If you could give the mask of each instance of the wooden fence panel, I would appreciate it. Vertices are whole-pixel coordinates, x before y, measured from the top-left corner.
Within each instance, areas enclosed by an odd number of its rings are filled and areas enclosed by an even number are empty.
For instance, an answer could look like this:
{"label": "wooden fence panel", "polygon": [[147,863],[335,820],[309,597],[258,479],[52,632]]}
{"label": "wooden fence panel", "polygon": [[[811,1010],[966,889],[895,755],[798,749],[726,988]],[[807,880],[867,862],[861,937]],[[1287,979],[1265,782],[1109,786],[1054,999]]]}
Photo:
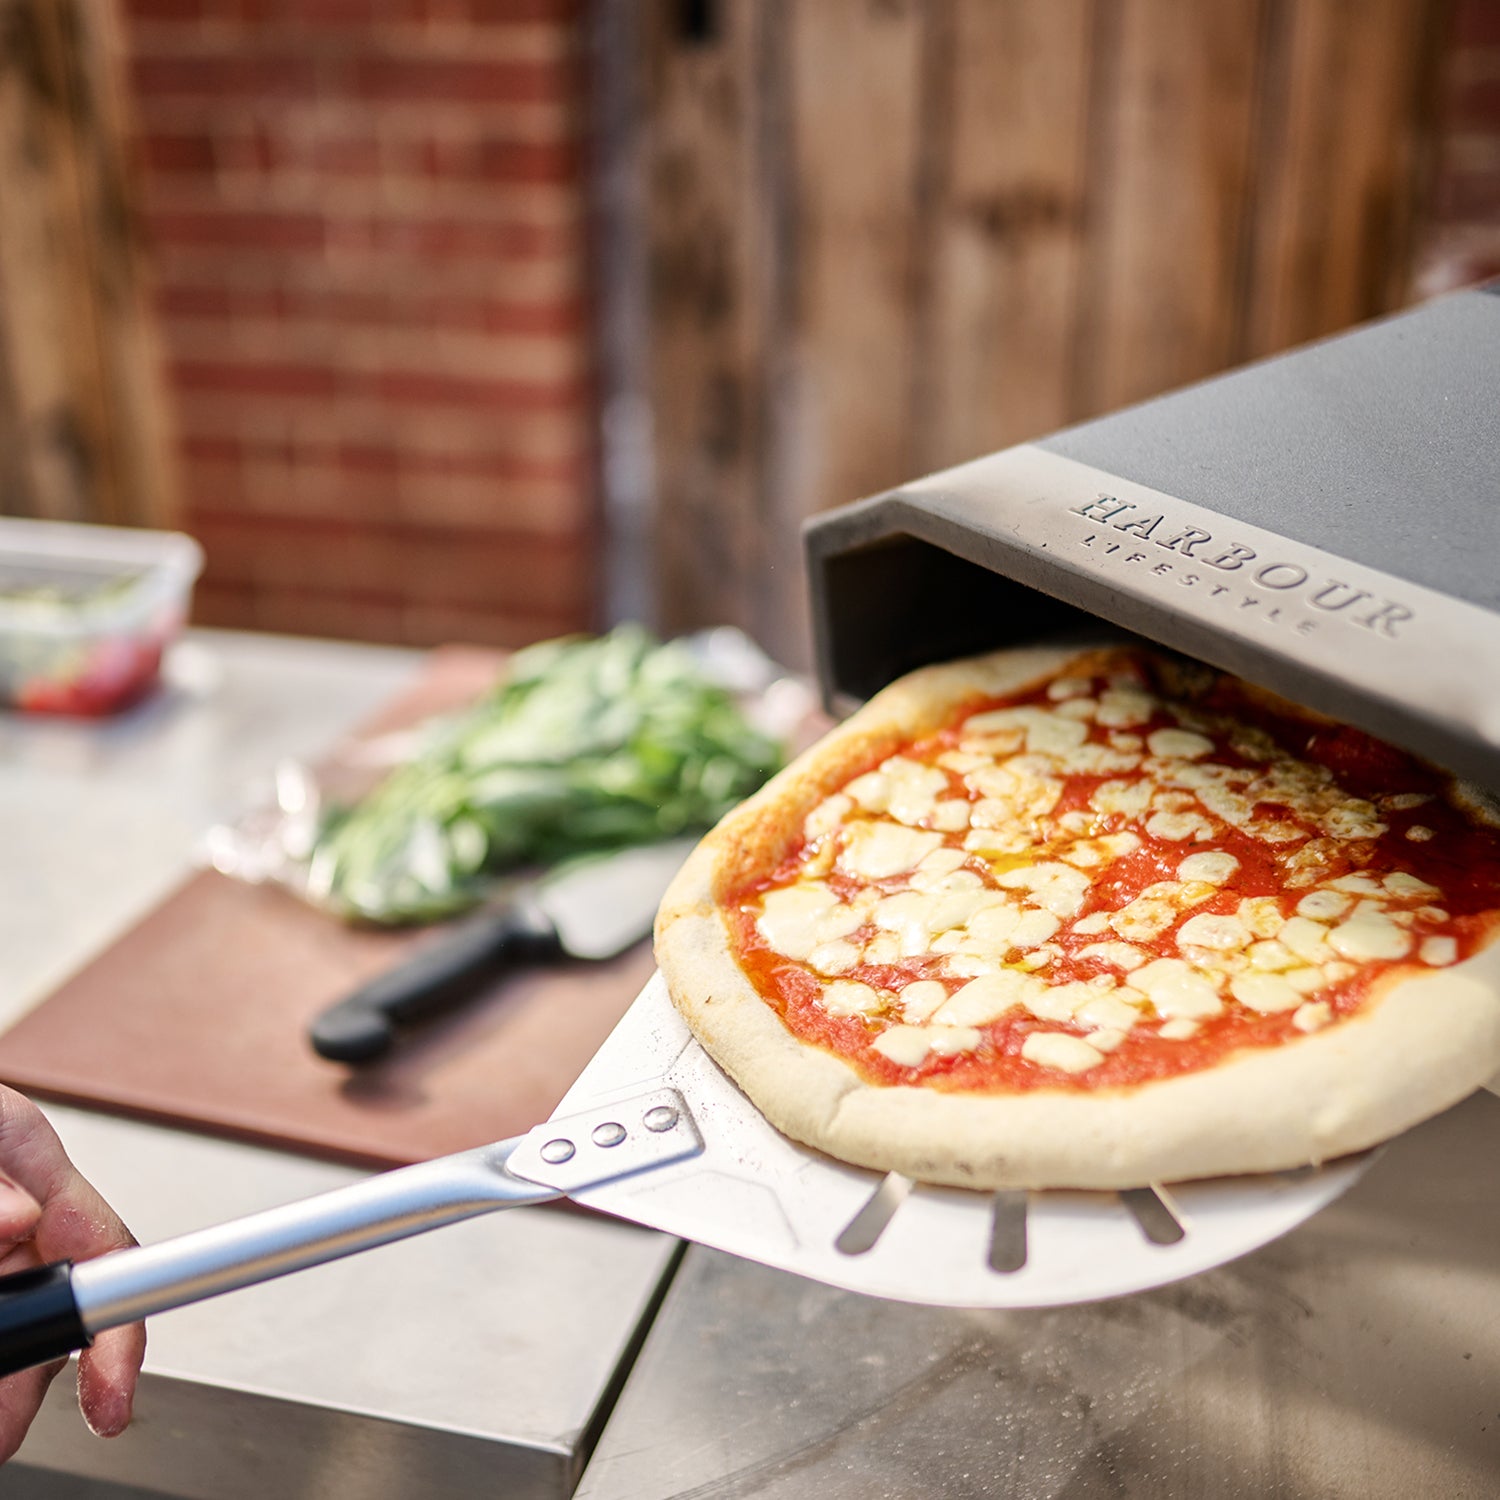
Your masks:
{"label": "wooden fence panel", "polygon": [[651,138],[645,176],[649,219],[648,262],[652,356],[650,380],[659,514],[657,587],[662,625],[670,630],[721,619],[749,625],[763,567],[760,524],[767,323],[761,269],[768,244],[768,212],[760,184],[764,106],[760,75],[768,13],[759,6],[708,7],[695,19],[683,7],[656,5],[649,10],[645,42]]}
{"label": "wooden fence panel", "polygon": [[1205,5],[1196,0],[1121,0],[1108,27],[1095,35],[1098,108],[1091,125],[1089,272],[1091,291],[1076,367],[1078,405],[1083,412],[1109,410],[1210,373],[1233,362],[1242,243],[1251,173],[1256,69],[1262,6],[1250,0]]}
{"label": "wooden fence panel", "polygon": [[1276,0],[1266,57],[1260,169],[1249,277],[1242,305],[1246,324],[1238,357],[1249,358],[1274,352],[1372,317],[1401,303],[1413,259],[1416,193],[1426,165],[1423,127],[1432,109],[1426,94],[1436,74],[1435,48],[1442,35],[1429,0],[1322,0],[1315,4]]}
{"label": "wooden fence panel", "polygon": [[919,397],[919,470],[939,467],[1049,431],[1073,416],[1073,372],[1068,355],[1078,335],[1086,214],[1086,154],[1090,91],[1091,0],[956,0],[948,12],[934,11],[935,47],[934,187],[930,222],[930,316],[922,354],[924,400]]}
{"label": "wooden fence panel", "polygon": [[645,234],[655,271],[650,288],[663,622],[674,629],[724,618],[746,626],[791,663],[808,659],[797,525],[812,512],[1186,382],[1399,305],[1406,293],[1444,0],[699,0],[655,1],[656,36],[693,17],[692,45],[677,35],[644,100]]}
{"label": "wooden fence panel", "polygon": [[[844,496],[871,493],[915,464],[911,383],[915,360],[916,193],[921,122],[923,11],[917,0],[826,0],[819,5],[791,4],[779,42],[788,81],[780,171],[785,231],[778,237],[785,293],[771,370],[772,447],[767,455],[768,563],[778,578],[801,578],[800,519]],[[785,655],[808,637],[804,589],[797,587],[759,615],[759,632],[770,648]]]}
{"label": "wooden fence panel", "polygon": [[0,438],[9,450],[0,470],[0,512],[121,523],[162,523],[173,510],[157,365],[127,213],[114,7],[81,0],[0,0],[0,361],[6,368],[0,383]]}

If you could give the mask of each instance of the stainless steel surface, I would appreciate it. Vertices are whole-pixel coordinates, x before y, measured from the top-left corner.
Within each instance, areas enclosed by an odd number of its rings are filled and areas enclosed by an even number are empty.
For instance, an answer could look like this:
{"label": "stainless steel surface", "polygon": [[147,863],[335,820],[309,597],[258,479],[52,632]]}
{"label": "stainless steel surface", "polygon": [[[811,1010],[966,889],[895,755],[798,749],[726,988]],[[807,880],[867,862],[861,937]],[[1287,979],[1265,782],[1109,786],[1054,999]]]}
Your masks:
{"label": "stainless steel surface", "polygon": [[657,909],[669,883],[688,856],[697,840],[685,839],[624,850],[602,858],[582,861],[538,885],[535,901],[555,927],[564,952],[579,959],[602,959],[614,956],[648,935]]}
{"label": "stainless steel surface", "polygon": [[[0,1493],[94,1494],[83,1485],[131,1485],[176,1497],[345,1497],[508,1495],[561,1497],[568,1492],[627,1353],[677,1252],[676,1241],[621,1225],[543,1207],[471,1222],[154,1319],[138,1421],[122,1439],[102,1444],[83,1429],[67,1376],[57,1381],[16,1465],[5,1468]],[[0,716],[0,953],[0,1025],[17,1016],[159,900],[186,872],[203,829],[265,794],[267,777],[282,757],[314,758],[414,677],[422,659],[412,651],[195,631],[167,659],[167,691],[119,720],[90,724]],[[157,1240],[361,1180],[353,1169],[76,1110],[47,1108],[70,1152],[143,1240]]]}
{"label": "stainless steel surface", "polygon": [[549,1201],[557,1193],[511,1177],[504,1168],[515,1142],[505,1142],[370,1177],[312,1199],[264,1210],[259,1214],[78,1264],[72,1274],[73,1290],[83,1324],[91,1334],[398,1240],[499,1209]]}
{"label": "stainless steel surface", "polygon": [[1013,1496],[1034,1500],[1264,1500],[1275,1496],[1328,1500],[1491,1500],[1500,1490],[1500,1196],[1494,1189],[1500,1101],[1483,1093],[1397,1141],[1352,1191],[1297,1230],[1254,1254],[1176,1285],[1130,1298],[1065,1309],[979,1313],[890,1305],[691,1246],[578,1491],[578,1500],[921,1500]]}
{"label": "stainless steel surface", "polygon": [[[1189,1276],[1256,1248],[1293,1228],[1351,1186],[1371,1164],[1368,1156],[1349,1158],[1309,1171],[1174,1184],[1171,1215],[1148,1193],[1153,1211],[1146,1224],[1113,1193],[1049,1192],[1030,1195],[1025,1265],[998,1271],[992,1261],[992,1199],[986,1194],[909,1182],[837,1163],[778,1134],[695,1042],[656,975],[559,1105],[559,1115],[619,1105],[651,1081],[682,1091],[704,1140],[702,1154],[597,1185],[569,1186],[570,1197],[581,1204],[854,1291],[903,1300],[967,1307],[1038,1307],[1116,1296]],[[1173,1241],[1162,1220],[1181,1230]]]}

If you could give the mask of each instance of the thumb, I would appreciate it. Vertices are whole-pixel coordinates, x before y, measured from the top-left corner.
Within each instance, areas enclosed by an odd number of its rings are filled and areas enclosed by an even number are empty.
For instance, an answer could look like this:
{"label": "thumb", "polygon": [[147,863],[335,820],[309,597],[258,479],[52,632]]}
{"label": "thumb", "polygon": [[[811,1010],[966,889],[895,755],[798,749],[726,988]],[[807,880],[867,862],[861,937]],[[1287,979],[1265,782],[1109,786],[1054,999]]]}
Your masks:
{"label": "thumb", "polygon": [[0,1244],[19,1242],[30,1238],[35,1231],[41,1215],[41,1208],[35,1199],[10,1177],[0,1171]]}

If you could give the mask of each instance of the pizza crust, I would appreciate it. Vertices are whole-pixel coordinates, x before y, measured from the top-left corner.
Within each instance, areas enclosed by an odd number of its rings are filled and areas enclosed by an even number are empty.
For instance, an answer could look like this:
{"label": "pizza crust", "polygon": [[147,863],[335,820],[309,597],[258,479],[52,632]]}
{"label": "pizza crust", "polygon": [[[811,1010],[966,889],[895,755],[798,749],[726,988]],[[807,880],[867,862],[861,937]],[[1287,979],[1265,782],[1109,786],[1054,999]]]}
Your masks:
{"label": "pizza crust", "polygon": [[657,924],[657,957],[673,1001],[705,1048],[780,1131],[842,1160],[931,1182],[981,1189],[1004,1187],[1101,1189],[1298,1167],[1366,1148],[1446,1108],[1482,1085],[1500,1068],[1500,948],[1489,946],[1463,963],[1441,970],[1397,968],[1380,977],[1358,1015],[1279,1047],[1244,1051],[1202,1071],[1094,1093],[1057,1089],[990,1095],[868,1082],[846,1061],[793,1035],[739,969],[719,903],[724,893],[777,863],[799,838],[806,813],[854,774],[945,722],[959,701],[1021,692],[1070,666],[1086,676],[1089,658],[1076,649],[1016,651],[917,671],[885,690],[723,821],[696,849],[664,898]]}

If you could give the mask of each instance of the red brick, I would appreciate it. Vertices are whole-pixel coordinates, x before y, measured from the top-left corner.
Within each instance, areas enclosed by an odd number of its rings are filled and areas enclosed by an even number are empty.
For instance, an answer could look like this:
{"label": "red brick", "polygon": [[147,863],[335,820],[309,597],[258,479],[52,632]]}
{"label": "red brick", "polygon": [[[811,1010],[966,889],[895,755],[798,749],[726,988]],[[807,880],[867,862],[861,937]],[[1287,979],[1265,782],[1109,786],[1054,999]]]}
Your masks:
{"label": "red brick", "polygon": [[214,143],[207,133],[198,132],[186,134],[150,133],[141,138],[139,148],[146,167],[151,171],[170,173],[211,173],[215,166]]}
{"label": "red brick", "polygon": [[327,238],[327,226],[322,216],[306,213],[250,212],[227,210],[204,212],[164,212],[158,209],[144,216],[150,238],[161,247],[235,247],[263,251],[322,252]]}
{"label": "red brick", "polygon": [[284,162],[278,160],[278,149],[268,129],[260,127],[220,130],[216,142],[216,162],[225,172],[261,174],[269,173]]}
{"label": "red brick", "polygon": [[395,474],[403,467],[403,456],[399,450],[393,447],[368,444],[359,445],[346,443],[333,450],[333,459],[339,467],[358,473]]}
{"label": "red brick", "polygon": [[469,221],[450,218],[373,219],[364,227],[371,248],[378,252],[431,260],[504,258],[511,259],[537,259],[577,250],[580,238],[574,227],[543,224]]}
{"label": "red brick", "polygon": [[400,644],[405,642],[401,603],[396,599],[302,590],[257,590],[254,595],[254,628],[289,634]]}
{"label": "red brick", "polygon": [[583,0],[466,0],[466,10],[472,20],[481,25],[522,21],[575,21],[582,13]]}
{"label": "red brick", "polygon": [[166,317],[221,318],[228,316],[235,303],[235,295],[224,285],[192,285],[160,283],[155,287],[155,298],[159,312]]}
{"label": "red brick", "polygon": [[170,366],[173,383],[182,388],[249,395],[273,395],[301,399],[334,395],[340,384],[340,371],[326,367],[309,367],[290,364],[261,364],[177,360]]}
{"label": "red brick", "polygon": [[412,525],[468,530],[478,534],[492,533],[498,523],[512,530],[559,537],[580,535],[592,512],[582,486],[564,486],[456,478],[443,480],[409,476],[404,483],[400,512]]}
{"label": "red brick", "polygon": [[352,92],[358,97],[385,102],[453,102],[482,103],[494,100],[514,102],[550,101],[572,97],[577,85],[571,68],[550,63],[421,57],[373,57],[356,60],[351,65]]}
{"label": "red brick", "polygon": [[1497,225],[1497,235],[1500,235],[1500,170],[1466,172],[1450,170],[1441,175],[1433,211],[1438,218],[1450,221],[1491,221]]}
{"label": "red brick", "polygon": [[1448,119],[1449,129],[1478,129],[1500,133],[1500,73],[1495,76],[1474,78],[1452,91]]}
{"label": "red brick", "polygon": [[310,588],[328,584],[336,591],[439,604],[472,605],[520,612],[532,609],[574,611],[586,609],[591,573],[578,539],[551,539],[504,533],[486,535],[296,518],[254,519],[222,517],[195,505],[190,511],[193,532],[205,548],[214,580],[277,587]]}
{"label": "red brick", "polygon": [[569,182],[577,180],[581,172],[580,148],[576,142],[541,143],[521,142],[500,138],[479,141],[476,148],[476,173],[482,178],[498,181],[541,183]]}
{"label": "red brick", "polygon": [[366,27],[377,21],[388,21],[392,18],[388,6],[384,8],[375,0],[298,0],[292,14],[299,27],[333,24],[343,26],[352,25]]}
{"label": "red brick", "polygon": [[204,12],[204,0],[124,0],[124,10],[130,21],[158,22],[183,22],[199,20]]}
{"label": "red brick", "polygon": [[223,583],[205,574],[195,587],[192,603],[192,619],[198,625],[224,629],[242,630],[260,628],[260,622],[257,616],[257,593],[248,585]]}
{"label": "red brick", "polygon": [[586,392],[574,383],[534,384],[517,381],[456,376],[438,372],[388,370],[354,378],[350,390],[367,391],[394,403],[419,405],[490,406],[518,411],[559,410],[579,406],[586,398]]}
{"label": "red brick", "polygon": [[482,304],[479,326],[490,333],[573,334],[583,333],[586,321],[583,299],[575,298],[563,302],[527,304],[492,302]]}
{"label": "red brick", "polygon": [[1495,4],[1495,0],[1458,0],[1453,9],[1452,34],[1456,45],[1461,48],[1476,46],[1500,46],[1500,5]]}
{"label": "red brick", "polygon": [[131,70],[135,93],[144,98],[209,99],[221,106],[236,98],[288,99],[316,97],[320,68],[315,60],[293,54],[264,56],[245,53],[204,53],[198,55],[135,57]]}
{"label": "red brick", "polygon": [[185,458],[210,463],[239,463],[245,452],[244,445],[238,437],[220,436],[190,436],[180,440],[180,449]]}
{"label": "red brick", "polygon": [[412,645],[433,646],[456,642],[490,645],[514,649],[542,640],[596,628],[598,624],[592,611],[529,611],[522,615],[472,607],[461,608],[440,604],[410,605],[402,611],[402,639]]}

